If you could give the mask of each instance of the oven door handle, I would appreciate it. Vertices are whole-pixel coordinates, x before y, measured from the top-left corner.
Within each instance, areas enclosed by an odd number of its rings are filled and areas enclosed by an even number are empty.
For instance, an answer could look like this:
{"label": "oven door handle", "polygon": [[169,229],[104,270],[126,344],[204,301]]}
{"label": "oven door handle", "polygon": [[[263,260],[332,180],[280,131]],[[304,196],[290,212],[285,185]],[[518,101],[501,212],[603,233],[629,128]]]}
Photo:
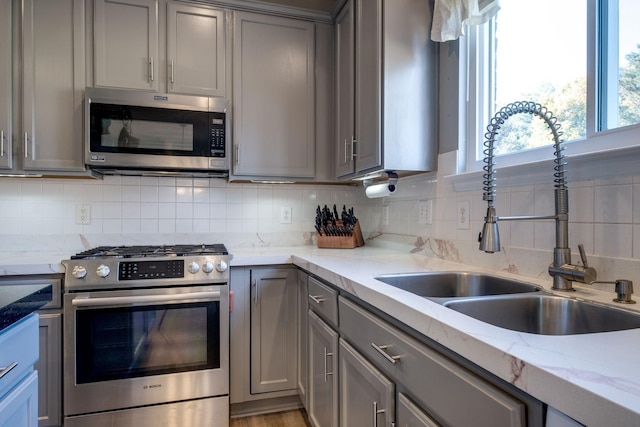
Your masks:
{"label": "oven door handle", "polygon": [[178,304],[188,302],[199,302],[220,301],[220,291],[197,292],[180,294],[160,295],[144,295],[136,296],[106,297],[92,298],[88,296],[84,297],[77,297],[72,299],[72,306],[79,308],[102,307],[111,306],[109,307],[130,306],[141,306],[152,305],[160,303],[169,304]]}

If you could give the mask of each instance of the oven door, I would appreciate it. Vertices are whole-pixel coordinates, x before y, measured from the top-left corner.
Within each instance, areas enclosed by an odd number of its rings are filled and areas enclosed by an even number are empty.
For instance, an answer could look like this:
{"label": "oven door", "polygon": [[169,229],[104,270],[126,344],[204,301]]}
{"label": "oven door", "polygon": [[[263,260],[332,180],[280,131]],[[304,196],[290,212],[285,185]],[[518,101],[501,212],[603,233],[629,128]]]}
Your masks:
{"label": "oven door", "polygon": [[211,285],[180,288],[163,288],[75,293],[65,295],[64,307],[65,319],[64,350],[64,412],[67,416],[208,397],[227,395],[229,388],[229,308],[228,285]]}

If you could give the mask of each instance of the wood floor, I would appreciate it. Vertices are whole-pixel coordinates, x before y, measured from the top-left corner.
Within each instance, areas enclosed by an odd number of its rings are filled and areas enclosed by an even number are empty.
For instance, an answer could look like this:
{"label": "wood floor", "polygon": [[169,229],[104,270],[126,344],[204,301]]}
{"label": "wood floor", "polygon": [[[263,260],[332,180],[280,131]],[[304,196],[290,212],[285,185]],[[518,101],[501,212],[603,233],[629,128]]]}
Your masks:
{"label": "wood floor", "polygon": [[299,410],[295,410],[269,414],[252,416],[240,418],[231,418],[230,427],[312,427],[307,420],[307,413],[302,409]]}

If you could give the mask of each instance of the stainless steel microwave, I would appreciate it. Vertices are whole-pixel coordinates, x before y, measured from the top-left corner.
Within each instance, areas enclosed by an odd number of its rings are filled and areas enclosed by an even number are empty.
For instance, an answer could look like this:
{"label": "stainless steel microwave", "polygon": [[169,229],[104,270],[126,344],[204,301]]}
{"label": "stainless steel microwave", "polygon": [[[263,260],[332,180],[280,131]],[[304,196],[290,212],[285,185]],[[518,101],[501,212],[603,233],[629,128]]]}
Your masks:
{"label": "stainless steel microwave", "polygon": [[85,164],[98,173],[130,175],[156,175],[227,176],[230,162],[230,110],[228,100],[216,98],[168,94],[163,94],[126,90],[94,88],[87,88],[85,95],[85,148]]}

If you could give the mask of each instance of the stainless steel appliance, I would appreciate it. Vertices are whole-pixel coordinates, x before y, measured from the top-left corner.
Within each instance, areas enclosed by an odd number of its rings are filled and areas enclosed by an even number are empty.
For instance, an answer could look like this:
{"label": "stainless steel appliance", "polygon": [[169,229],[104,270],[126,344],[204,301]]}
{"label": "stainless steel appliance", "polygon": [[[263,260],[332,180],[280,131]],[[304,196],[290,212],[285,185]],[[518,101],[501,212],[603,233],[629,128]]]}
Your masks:
{"label": "stainless steel appliance", "polygon": [[218,98],[165,94],[157,94],[137,91],[96,88],[87,88],[85,94],[85,140],[85,163],[95,171],[104,174],[155,175],[173,174],[195,176],[227,176],[229,168],[229,146],[231,126],[229,101]]}
{"label": "stainless steel appliance", "polygon": [[142,246],[100,247],[78,254],[63,262],[66,267],[64,305],[64,427],[95,427],[120,426],[153,427],[198,426],[227,427],[229,420],[229,318],[228,264],[231,257],[223,244],[208,245]]}

